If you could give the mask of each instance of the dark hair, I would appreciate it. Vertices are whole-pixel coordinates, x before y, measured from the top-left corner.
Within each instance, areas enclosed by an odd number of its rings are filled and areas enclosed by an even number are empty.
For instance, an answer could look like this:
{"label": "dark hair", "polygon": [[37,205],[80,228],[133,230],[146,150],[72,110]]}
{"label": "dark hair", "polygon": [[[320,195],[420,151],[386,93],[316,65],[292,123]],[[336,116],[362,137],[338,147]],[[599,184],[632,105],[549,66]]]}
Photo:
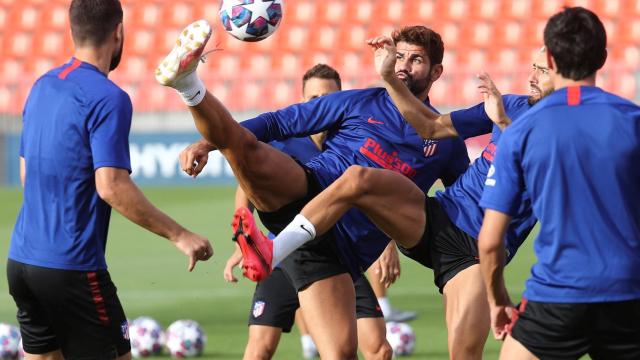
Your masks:
{"label": "dark hair", "polygon": [[123,18],[123,12],[121,4],[119,0],[72,0],[69,10],[69,15],[73,40],[77,44],[86,44],[96,46],[103,44],[107,38],[116,28],[118,24],[122,22]]}
{"label": "dark hair", "polygon": [[309,69],[303,76],[302,82],[302,86],[303,90],[307,81],[312,78],[317,78],[331,80],[335,81],[339,89],[341,89],[341,81],[339,73],[331,67],[325,64],[317,64]]}
{"label": "dark hair", "polygon": [[392,34],[392,39],[396,45],[400,42],[404,42],[415,45],[418,45],[424,48],[430,60],[431,66],[442,63],[444,51],[444,45],[440,35],[431,29],[424,26],[407,26],[396,30]]}
{"label": "dark hair", "polygon": [[556,71],[565,78],[576,80],[582,80],[592,75],[603,66],[607,58],[606,43],[606,31],[600,19],[591,11],[581,7],[567,7],[562,11],[550,18],[544,29],[544,42],[557,67]]}

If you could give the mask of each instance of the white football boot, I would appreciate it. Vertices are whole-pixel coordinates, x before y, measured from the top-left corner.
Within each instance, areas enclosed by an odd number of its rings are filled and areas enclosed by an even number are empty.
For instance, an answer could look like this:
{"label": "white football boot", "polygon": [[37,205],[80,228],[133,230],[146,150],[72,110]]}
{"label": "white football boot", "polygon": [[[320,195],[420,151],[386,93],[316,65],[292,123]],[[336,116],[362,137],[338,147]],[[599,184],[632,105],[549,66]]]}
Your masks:
{"label": "white football boot", "polygon": [[198,20],[185,28],[180,34],[175,45],[171,51],[158,66],[155,71],[155,79],[162,85],[174,88],[178,90],[182,89],[181,81],[190,75],[194,73],[198,65],[202,58],[204,49],[208,41],[212,34],[212,28],[206,20]]}

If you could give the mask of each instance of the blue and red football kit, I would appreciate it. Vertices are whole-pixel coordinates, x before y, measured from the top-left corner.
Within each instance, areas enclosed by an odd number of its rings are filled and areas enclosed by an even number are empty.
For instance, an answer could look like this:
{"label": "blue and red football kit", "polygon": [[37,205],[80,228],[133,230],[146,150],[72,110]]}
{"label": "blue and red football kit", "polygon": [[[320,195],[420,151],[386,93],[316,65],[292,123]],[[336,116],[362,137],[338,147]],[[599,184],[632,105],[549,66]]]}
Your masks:
{"label": "blue and red football kit", "polygon": [[56,269],[90,271],[107,269],[104,257],[111,207],[97,195],[94,172],[101,167],[115,167],[131,171],[128,139],[132,116],[132,106],[129,96],[94,66],[73,58],[69,63],[48,72],[35,83],[30,93],[23,112],[23,127],[20,152],[26,163],[26,178],[23,203],[14,228],[8,258],[22,263]]}
{"label": "blue and red football kit", "polygon": [[[404,120],[384,88],[343,91],[327,95],[306,103],[296,104],[275,112],[263,114],[242,124],[255,134],[260,141],[267,142],[328,131],[324,152],[305,164],[312,172],[322,187],[326,188],[352,165],[389,169],[405,175],[426,192],[439,177],[448,185],[468,168],[468,158],[464,142],[459,138],[435,141],[422,139],[411,125]],[[389,238],[381,231],[360,211],[353,209],[345,214],[333,229],[342,258],[352,274],[359,274],[377,259],[388,243]]]}
{"label": "blue and red football kit", "polygon": [[537,260],[527,281],[524,296],[527,300],[550,303],[580,303],[613,302],[640,299],[640,166],[640,107],[626,100],[595,87],[581,86],[560,89],[549,95],[504,132],[494,162],[495,171],[487,178],[481,206],[514,216],[522,204],[522,193],[526,191],[530,196],[534,213],[540,222],[540,231],[534,245]]}
{"label": "blue and red football kit", "polygon": [[[458,178],[456,182],[442,192],[436,192],[436,198],[453,224],[466,233],[477,239],[482,223],[484,212],[479,204],[485,187],[484,183],[494,158],[494,154],[502,132],[500,128],[491,121],[484,109],[484,102],[470,108],[452,112],[451,117],[454,126],[460,137],[464,139],[485,134],[491,133],[491,139],[479,158],[475,160],[466,172]],[[511,260],[520,246],[524,241],[537,221],[531,209],[530,202],[526,196],[517,212],[517,216],[512,219],[506,234],[505,243],[508,257],[507,261]],[[515,122],[531,108],[527,96],[503,95],[503,102],[507,115]]]}

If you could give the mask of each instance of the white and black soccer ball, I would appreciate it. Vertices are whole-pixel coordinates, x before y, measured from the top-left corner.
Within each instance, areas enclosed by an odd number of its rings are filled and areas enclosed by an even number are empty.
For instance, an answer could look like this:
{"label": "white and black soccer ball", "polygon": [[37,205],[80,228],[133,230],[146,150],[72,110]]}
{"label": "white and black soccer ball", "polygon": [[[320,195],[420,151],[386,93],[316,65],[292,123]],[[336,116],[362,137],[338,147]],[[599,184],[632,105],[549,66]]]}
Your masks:
{"label": "white and black soccer ball", "polygon": [[21,337],[20,332],[18,328],[10,324],[4,323],[0,323],[0,359],[18,359],[20,351],[21,345],[20,347]]}
{"label": "white and black soccer ball", "polygon": [[152,318],[143,316],[132,321],[129,326],[129,334],[131,345],[131,352],[133,357],[138,358],[148,357],[161,354],[165,340],[164,332],[160,324]]}
{"label": "white and black soccer ball", "polygon": [[206,341],[206,337],[202,329],[196,321],[190,320],[178,320],[173,323],[167,328],[166,335],[166,346],[171,354],[175,358],[182,358],[200,356],[203,352]]}
{"label": "white and black soccer ball", "polygon": [[222,24],[225,30],[230,34],[239,40],[251,42],[262,40],[273,34],[280,24],[283,14],[283,5],[282,0],[222,0],[219,13]]}
{"label": "white and black soccer ball", "polygon": [[386,337],[393,351],[394,356],[405,356],[413,353],[415,346],[415,334],[412,328],[407,323],[393,322],[388,322],[386,325]]}

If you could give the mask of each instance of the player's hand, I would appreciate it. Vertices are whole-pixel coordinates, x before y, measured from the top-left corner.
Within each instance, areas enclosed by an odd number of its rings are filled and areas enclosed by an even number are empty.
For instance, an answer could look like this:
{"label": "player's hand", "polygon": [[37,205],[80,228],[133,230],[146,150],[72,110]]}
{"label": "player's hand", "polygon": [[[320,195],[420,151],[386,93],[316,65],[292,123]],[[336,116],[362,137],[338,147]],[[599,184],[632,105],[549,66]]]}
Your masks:
{"label": "player's hand", "polygon": [[235,283],[239,280],[234,276],[233,271],[236,266],[242,266],[242,261],[243,259],[242,254],[238,246],[236,244],[236,248],[233,254],[229,258],[226,263],[223,273],[224,278],[227,282],[231,282]]}
{"label": "player's hand", "polygon": [[491,120],[502,129],[511,124],[511,120],[506,114],[501,94],[490,77],[487,73],[482,73],[477,75],[480,82],[478,86],[479,91],[483,94],[485,111]]}
{"label": "player's hand", "polygon": [[376,266],[374,268],[374,272],[380,276],[380,282],[387,288],[399,278],[401,271],[400,263],[395,241],[391,240],[376,262]]}
{"label": "player's hand", "polygon": [[395,75],[395,69],[397,50],[393,39],[387,36],[378,36],[378,37],[366,40],[367,44],[371,47],[374,52],[375,68],[378,74],[386,81],[394,77]]}
{"label": "player's hand", "polygon": [[186,230],[184,230],[173,240],[176,247],[186,255],[189,257],[189,262],[188,271],[193,271],[197,261],[207,261],[213,254],[213,249],[209,241],[205,238],[199,235]]}
{"label": "player's hand", "polygon": [[195,178],[201,172],[208,161],[209,152],[216,150],[216,147],[204,140],[200,140],[192,144],[185,148],[179,155],[180,165],[181,169],[187,174]]}
{"label": "player's hand", "polygon": [[509,303],[508,305],[490,305],[491,326],[495,339],[498,340],[503,341],[509,333],[512,322],[513,315],[518,311],[513,305]]}

